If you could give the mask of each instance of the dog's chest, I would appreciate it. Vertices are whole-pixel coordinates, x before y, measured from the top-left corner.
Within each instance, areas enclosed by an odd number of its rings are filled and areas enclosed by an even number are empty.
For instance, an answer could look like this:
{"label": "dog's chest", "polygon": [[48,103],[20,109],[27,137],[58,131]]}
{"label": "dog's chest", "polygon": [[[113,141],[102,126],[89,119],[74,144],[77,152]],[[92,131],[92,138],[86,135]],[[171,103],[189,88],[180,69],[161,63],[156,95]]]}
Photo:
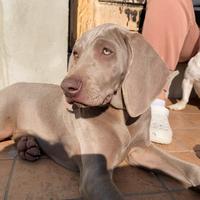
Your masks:
{"label": "dog's chest", "polygon": [[119,156],[121,157],[126,151],[129,145],[130,139],[130,135],[128,130],[124,122],[123,114],[115,111],[116,110],[106,110],[106,111],[97,116],[93,117],[77,117],[72,120],[71,128],[74,135],[77,139],[80,147],[80,154],[101,154],[109,159],[114,159]]}

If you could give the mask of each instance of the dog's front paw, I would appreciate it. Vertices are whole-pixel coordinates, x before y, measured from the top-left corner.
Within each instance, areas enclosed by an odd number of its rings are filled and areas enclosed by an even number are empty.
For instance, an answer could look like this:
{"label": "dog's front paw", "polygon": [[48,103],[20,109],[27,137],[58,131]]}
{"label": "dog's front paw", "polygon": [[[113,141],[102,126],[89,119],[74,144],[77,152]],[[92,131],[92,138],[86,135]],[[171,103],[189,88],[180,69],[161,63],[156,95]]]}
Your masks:
{"label": "dog's front paw", "polygon": [[185,109],[187,103],[183,101],[180,101],[176,103],[168,106],[167,107],[172,110],[181,110]]}
{"label": "dog's front paw", "polygon": [[28,136],[28,135],[26,136],[22,136],[17,142],[17,147],[18,153],[21,158],[25,160],[31,161],[35,161],[39,159],[41,154],[41,153],[38,143],[37,143],[35,138],[32,136]]}

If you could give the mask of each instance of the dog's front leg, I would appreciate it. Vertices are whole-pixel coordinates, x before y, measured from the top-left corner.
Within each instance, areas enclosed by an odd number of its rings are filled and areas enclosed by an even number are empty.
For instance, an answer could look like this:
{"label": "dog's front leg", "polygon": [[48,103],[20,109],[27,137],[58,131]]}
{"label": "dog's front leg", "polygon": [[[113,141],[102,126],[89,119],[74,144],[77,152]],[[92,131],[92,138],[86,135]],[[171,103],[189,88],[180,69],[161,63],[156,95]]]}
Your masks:
{"label": "dog's front leg", "polygon": [[105,157],[102,155],[97,155],[91,154],[89,155],[82,155],[80,159],[81,161],[81,178],[80,189],[84,199],[91,200],[123,200],[123,198],[119,191],[112,181],[109,171],[108,169],[107,171],[107,165]]}
{"label": "dog's front leg", "polygon": [[197,187],[195,188],[200,189],[200,168],[198,165],[192,164],[183,160],[177,158],[161,150],[152,144],[148,146],[139,146],[132,148],[130,152],[129,153],[128,160],[129,164],[134,165],[143,166],[151,169],[155,169],[160,170],[165,173],[173,177],[181,182],[188,188]]}
{"label": "dog's front leg", "polygon": [[183,183],[187,188],[194,187],[199,188],[200,182],[200,166],[193,164],[177,158],[162,150],[150,143],[149,138],[149,132],[150,116],[150,112],[148,111],[142,115],[139,119],[135,126],[130,127],[130,131],[135,131],[136,136],[134,142],[133,140],[133,145],[128,154],[127,158],[127,162],[131,165],[142,166],[150,169],[154,169],[159,170],[173,177]]}

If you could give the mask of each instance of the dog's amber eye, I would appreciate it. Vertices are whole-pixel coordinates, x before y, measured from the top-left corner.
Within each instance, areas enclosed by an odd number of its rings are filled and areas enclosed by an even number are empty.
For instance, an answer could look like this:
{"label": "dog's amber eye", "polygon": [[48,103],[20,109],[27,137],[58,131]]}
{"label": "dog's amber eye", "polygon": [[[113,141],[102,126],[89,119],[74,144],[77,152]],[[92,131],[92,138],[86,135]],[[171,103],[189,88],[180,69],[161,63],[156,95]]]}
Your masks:
{"label": "dog's amber eye", "polygon": [[73,54],[74,58],[77,58],[75,59],[79,58],[79,55],[77,51],[73,51]]}
{"label": "dog's amber eye", "polygon": [[109,49],[105,47],[104,46],[102,53],[105,55],[111,55],[113,52]]}

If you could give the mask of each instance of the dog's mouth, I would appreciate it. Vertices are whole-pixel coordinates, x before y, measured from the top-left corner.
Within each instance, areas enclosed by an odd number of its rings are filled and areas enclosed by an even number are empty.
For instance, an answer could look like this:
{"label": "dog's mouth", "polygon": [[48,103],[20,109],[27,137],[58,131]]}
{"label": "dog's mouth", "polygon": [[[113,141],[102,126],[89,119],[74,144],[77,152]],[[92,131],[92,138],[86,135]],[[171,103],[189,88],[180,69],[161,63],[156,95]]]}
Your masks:
{"label": "dog's mouth", "polygon": [[67,103],[72,104],[70,105],[75,105],[81,108],[94,107],[100,106],[104,106],[110,103],[111,100],[113,95],[110,94],[106,96],[102,101],[94,102],[90,102],[82,101],[79,99],[67,97],[66,98]]}

